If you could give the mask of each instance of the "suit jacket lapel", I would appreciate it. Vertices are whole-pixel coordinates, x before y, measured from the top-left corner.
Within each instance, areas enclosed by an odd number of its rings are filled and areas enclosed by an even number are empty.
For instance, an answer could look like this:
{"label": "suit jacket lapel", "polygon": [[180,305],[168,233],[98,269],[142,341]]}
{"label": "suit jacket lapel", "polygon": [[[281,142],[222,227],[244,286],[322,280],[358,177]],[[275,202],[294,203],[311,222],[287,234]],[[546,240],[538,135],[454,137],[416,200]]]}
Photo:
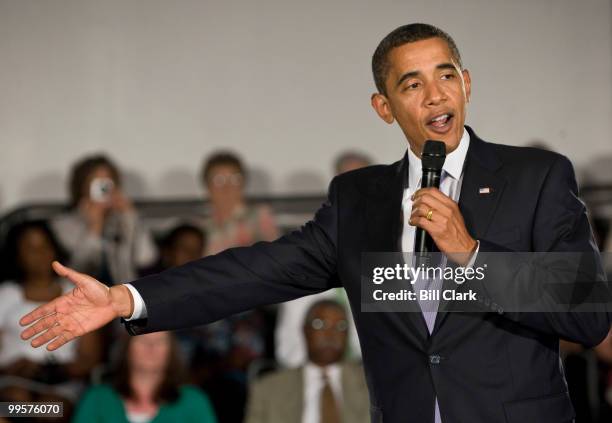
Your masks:
{"label": "suit jacket lapel", "polygon": [[475,239],[484,237],[496,210],[506,184],[506,179],[496,173],[502,164],[495,152],[483,141],[476,136],[468,126],[472,141],[468,151],[467,160],[460,198],[459,205],[468,230]]}
{"label": "suit jacket lapel", "polygon": [[[470,136],[470,144],[466,159],[459,203],[459,207],[464,219],[467,229],[474,239],[479,239],[484,237],[494,215],[506,184],[506,180],[495,172],[503,165],[499,158],[491,148],[473,132],[471,128],[466,126]],[[437,330],[448,314],[446,311],[448,306],[452,307],[451,303],[441,301],[433,332]],[[452,281],[447,281],[442,289],[454,289],[457,285]]]}

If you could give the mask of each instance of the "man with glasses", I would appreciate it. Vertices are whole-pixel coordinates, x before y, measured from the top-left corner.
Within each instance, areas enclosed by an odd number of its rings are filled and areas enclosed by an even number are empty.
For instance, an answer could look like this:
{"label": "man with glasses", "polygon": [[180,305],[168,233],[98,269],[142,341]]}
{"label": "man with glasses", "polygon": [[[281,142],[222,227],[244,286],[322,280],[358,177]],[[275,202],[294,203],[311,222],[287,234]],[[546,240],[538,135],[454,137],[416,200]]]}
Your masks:
{"label": "man with glasses", "polygon": [[252,384],[247,412],[246,423],[283,423],[290,422],[313,423],[338,423],[342,422],[365,423],[369,421],[369,405],[367,387],[361,365],[343,361],[348,339],[348,328],[346,311],[337,301],[327,299],[317,301],[308,309],[303,325],[303,334],[306,342],[308,359],[304,365],[297,368],[283,370],[265,376]]}

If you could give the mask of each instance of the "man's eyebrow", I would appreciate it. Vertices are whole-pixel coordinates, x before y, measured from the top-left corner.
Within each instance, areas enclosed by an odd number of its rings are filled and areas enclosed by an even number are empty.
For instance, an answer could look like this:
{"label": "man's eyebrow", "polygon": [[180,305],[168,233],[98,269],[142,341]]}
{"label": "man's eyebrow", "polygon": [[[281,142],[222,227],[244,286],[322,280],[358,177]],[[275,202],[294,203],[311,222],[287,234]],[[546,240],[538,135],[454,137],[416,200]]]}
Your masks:
{"label": "man's eyebrow", "polygon": [[[398,80],[396,84],[396,87],[400,85],[407,79],[415,77],[419,75],[420,71],[416,70],[414,71],[410,71],[403,74]],[[456,66],[449,62],[447,63],[442,63],[436,66],[436,69],[440,70],[447,69],[455,70],[456,72]]]}
{"label": "man's eyebrow", "polygon": [[449,69],[456,70],[456,66],[454,64],[450,63],[443,63],[436,66],[436,69]]}
{"label": "man's eyebrow", "polygon": [[396,87],[400,86],[406,79],[412,78],[417,76],[421,73],[418,71],[410,71],[405,73],[397,80]]}

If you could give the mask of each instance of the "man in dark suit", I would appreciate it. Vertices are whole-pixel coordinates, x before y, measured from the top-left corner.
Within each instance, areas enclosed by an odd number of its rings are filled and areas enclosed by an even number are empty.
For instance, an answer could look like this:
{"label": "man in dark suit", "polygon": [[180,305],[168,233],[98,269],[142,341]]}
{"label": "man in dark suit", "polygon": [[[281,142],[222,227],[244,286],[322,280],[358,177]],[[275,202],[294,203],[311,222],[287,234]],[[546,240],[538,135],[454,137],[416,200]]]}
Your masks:
{"label": "man in dark suit", "polygon": [[[340,286],[346,289],[359,334],[371,403],[372,422],[569,422],[574,416],[559,358],[559,338],[596,346],[608,333],[611,323],[610,312],[570,313],[520,313],[504,310],[504,293],[479,291],[479,299],[488,312],[472,313],[368,313],[362,312],[360,266],[363,252],[413,251],[415,227],[424,228],[432,237],[438,249],[459,266],[470,265],[482,255],[494,251],[589,252],[597,257],[584,205],[578,199],[573,169],[567,158],[551,152],[492,144],[481,140],[472,129],[463,125],[472,82],[453,41],[445,32],[426,24],[412,24],[395,29],[379,45],[373,57],[373,70],[378,92],[372,96],[372,105],[380,117],[389,124],[397,121],[410,144],[404,159],[388,166],[374,166],[337,176],[330,185],[328,200],[317,212],[314,218],[299,230],[270,243],[258,243],[251,247],[232,249],[126,285],[108,288],[91,278],[55,263],[56,271],[76,283],[75,291],[33,311],[21,320],[23,326],[37,322],[21,334],[26,339],[41,333],[31,344],[36,347],[51,341],[47,348],[52,349],[119,316],[128,318],[127,329],[133,334],[199,325],[260,305],[280,302]],[[420,153],[427,138],[444,141],[447,153],[440,189],[419,189]]]}

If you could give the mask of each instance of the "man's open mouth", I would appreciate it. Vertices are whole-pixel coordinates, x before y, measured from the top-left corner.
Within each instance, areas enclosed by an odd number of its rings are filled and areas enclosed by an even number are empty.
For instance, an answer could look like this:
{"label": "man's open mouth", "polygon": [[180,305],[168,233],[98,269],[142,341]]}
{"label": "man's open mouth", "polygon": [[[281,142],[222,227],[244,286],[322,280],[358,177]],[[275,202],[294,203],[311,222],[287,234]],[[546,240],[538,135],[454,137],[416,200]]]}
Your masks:
{"label": "man's open mouth", "polygon": [[450,129],[454,115],[451,113],[447,113],[438,115],[428,121],[427,125],[433,132],[440,133],[446,133]]}

